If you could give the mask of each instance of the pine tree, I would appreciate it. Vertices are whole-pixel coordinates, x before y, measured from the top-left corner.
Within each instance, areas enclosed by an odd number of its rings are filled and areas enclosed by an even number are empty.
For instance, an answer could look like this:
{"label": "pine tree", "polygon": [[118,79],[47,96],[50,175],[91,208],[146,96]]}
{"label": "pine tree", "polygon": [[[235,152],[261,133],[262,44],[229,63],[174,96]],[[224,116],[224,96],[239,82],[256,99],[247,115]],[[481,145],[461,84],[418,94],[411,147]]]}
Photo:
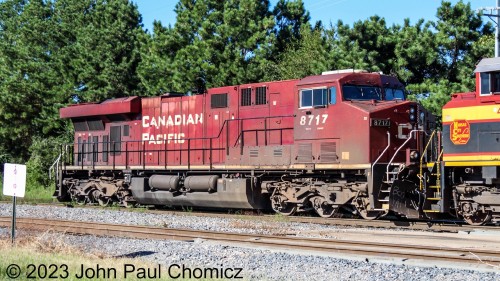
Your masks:
{"label": "pine tree", "polygon": [[311,28],[310,22],[310,14],[305,8],[302,0],[279,0],[273,10],[273,15],[275,16],[276,24],[274,32],[276,35],[275,53],[280,54],[284,52],[289,47],[291,43],[301,40],[302,36],[301,32],[305,27]]}

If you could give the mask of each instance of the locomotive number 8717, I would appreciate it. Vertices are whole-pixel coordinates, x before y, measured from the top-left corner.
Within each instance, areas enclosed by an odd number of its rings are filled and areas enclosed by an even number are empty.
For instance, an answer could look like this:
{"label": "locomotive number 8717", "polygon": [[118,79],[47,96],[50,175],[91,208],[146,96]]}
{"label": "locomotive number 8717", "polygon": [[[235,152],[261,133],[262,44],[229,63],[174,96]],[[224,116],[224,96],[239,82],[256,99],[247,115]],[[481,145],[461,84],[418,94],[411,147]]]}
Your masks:
{"label": "locomotive number 8717", "polygon": [[[343,211],[368,219],[379,218],[391,212],[402,217],[431,219],[451,215],[465,218],[468,223],[483,223],[491,220],[497,211],[476,206],[473,194],[486,189],[464,184],[442,180],[449,172],[443,160],[442,142],[446,146],[448,120],[444,120],[445,130],[443,137],[435,129],[435,118],[415,102],[406,100],[403,86],[395,77],[355,70],[328,71],[321,75],[306,77],[302,79],[248,84],[208,89],[202,93],[189,96],[177,93],[166,93],[160,96],[118,98],[97,103],[71,105],[60,110],[60,118],[71,118],[75,131],[74,142],[63,147],[58,163],[57,188],[55,194],[60,201],[72,200],[82,204],[91,203],[106,205],[116,202],[127,207],[137,204],[168,206],[188,206],[206,208],[271,209],[288,216],[298,212],[314,211],[324,218]],[[479,173],[473,166],[471,176]],[[464,170],[455,166],[454,173]],[[444,157],[456,157],[445,153]]]}

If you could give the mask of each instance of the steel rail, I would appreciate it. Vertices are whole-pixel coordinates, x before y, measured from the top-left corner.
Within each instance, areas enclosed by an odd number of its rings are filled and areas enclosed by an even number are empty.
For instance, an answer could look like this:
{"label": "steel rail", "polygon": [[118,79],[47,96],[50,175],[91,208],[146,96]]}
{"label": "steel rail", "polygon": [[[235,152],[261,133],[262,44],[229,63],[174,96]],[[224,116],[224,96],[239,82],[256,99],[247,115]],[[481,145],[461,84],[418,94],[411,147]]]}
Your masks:
{"label": "steel rail", "polygon": [[[128,225],[122,225],[99,223],[86,223],[71,221],[28,218],[18,218],[17,227],[30,230],[65,232],[69,234],[126,237],[126,238],[147,239],[178,240],[191,241],[195,239],[201,239],[225,243],[230,243],[240,245],[257,246],[291,250],[311,251],[318,252],[351,254],[374,257],[383,257],[440,261],[484,265],[500,266],[500,251],[487,250],[481,249],[457,248],[444,246],[440,247],[421,245],[416,244],[412,245],[406,244],[378,243],[367,241],[354,241],[318,238],[310,238],[232,233],[168,228]],[[0,217],[0,226],[10,227],[10,217]]]}
{"label": "steel rail", "polygon": [[[272,221],[319,224],[324,225],[355,227],[370,227],[375,228],[398,229],[456,233],[457,232],[494,231],[500,231],[500,226],[487,225],[483,226],[477,226],[469,225],[459,221],[430,221],[408,220],[394,220],[388,219],[368,220],[352,218],[325,218],[309,216],[284,216],[277,218],[277,215],[265,214],[257,214],[253,215],[243,214],[236,212],[232,214],[226,212],[210,211],[193,211],[189,212],[176,210],[163,209],[159,210],[155,209],[140,209],[141,212],[155,214],[168,214],[184,216],[194,216],[239,219],[247,219],[251,220],[257,218]],[[117,211],[134,212],[138,208],[121,208],[117,210],[94,205],[76,205],[71,208],[86,208],[103,209],[111,211]],[[67,205],[63,203],[38,203],[35,205],[46,206],[57,206],[62,207]],[[10,202],[0,202],[1,203],[12,203]]]}

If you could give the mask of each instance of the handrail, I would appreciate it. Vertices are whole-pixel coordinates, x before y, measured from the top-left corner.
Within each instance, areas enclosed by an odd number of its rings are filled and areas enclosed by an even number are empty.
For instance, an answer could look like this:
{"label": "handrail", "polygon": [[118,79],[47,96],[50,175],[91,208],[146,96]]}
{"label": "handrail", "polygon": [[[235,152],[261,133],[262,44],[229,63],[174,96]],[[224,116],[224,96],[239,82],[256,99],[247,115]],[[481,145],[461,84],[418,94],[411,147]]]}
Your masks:
{"label": "handrail", "polygon": [[[55,171],[57,174],[58,170],[58,166],[59,162],[62,157],[62,153],[61,153],[50,167],[49,170],[49,179],[52,179],[52,175],[51,171]],[[56,167],[57,167],[57,172],[56,169],[53,168]]]}
{"label": "handrail", "polygon": [[[430,136],[428,141],[424,149],[420,159],[419,176],[422,176],[423,172],[423,161],[424,157],[427,157],[427,149],[433,140],[433,138],[436,132],[436,130],[434,130]],[[420,178],[419,185],[419,189],[421,190],[423,189],[422,178]]]}
{"label": "handrail", "polygon": [[380,155],[378,157],[372,164],[372,176],[373,174],[373,169],[374,167],[380,159],[385,153],[390,146],[390,133],[389,131],[385,132],[387,133],[388,141],[387,145]]}
{"label": "handrail", "polygon": [[[242,121],[264,119],[267,125],[267,120],[275,118],[287,118],[294,117],[294,115],[282,115],[280,116],[268,116],[245,118],[225,119],[216,137],[176,138],[172,138],[167,141],[174,141],[174,142],[182,140],[185,143],[189,146],[186,148],[170,149],[166,149],[167,140],[161,141],[165,143],[165,149],[146,149],[145,144],[146,140],[141,140],[121,141],[119,142],[125,144],[126,161],[124,166],[128,167],[129,153],[139,153],[139,165],[142,165],[144,169],[146,165],[146,160],[145,153],[149,152],[158,153],[158,163],[160,163],[161,153],[165,153],[165,169],[168,165],[166,160],[168,152],[180,152],[180,158],[182,158],[182,153],[186,151],[188,152],[187,158],[189,161],[191,157],[190,153],[194,151],[203,151],[203,157],[205,157],[205,151],[210,151],[210,166],[212,166],[212,150],[220,151],[225,150],[227,154],[230,145],[228,132],[229,130],[229,122],[235,121]],[[117,151],[111,140],[112,149],[106,151],[111,154],[107,161],[101,161],[109,163],[111,159],[114,168],[116,164],[115,162],[116,153],[123,152],[121,148]],[[226,147],[213,147],[213,139],[219,139],[223,133],[226,129]],[[191,148],[192,141],[203,141],[208,139],[210,142],[210,148]],[[73,159],[76,154],[78,158],[81,154],[80,163],[83,169],[84,164],[88,159],[84,161],[85,156],[89,152],[78,151],[73,151]],[[129,144],[133,144],[138,143],[138,147],[134,150],[128,148]],[[283,128],[279,129],[271,129],[267,128],[267,131],[283,130]],[[109,142],[98,142],[91,144],[99,146],[99,144]],[[243,134],[240,127],[240,132],[238,135],[238,140]],[[92,165],[94,165],[93,156],[92,154]],[[259,131],[263,129],[258,129],[254,131]],[[72,142],[70,145],[75,146]],[[287,129],[294,129],[292,128],[284,128]],[[191,165],[188,162],[188,167]]]}
{"label": "handrail", "polygon": [[59,163],[61,160],[61,159],[65,160],[63,158],[65,154],[65,150],[63,148],[61,152],[51,166],[49,168],[49,179],[52,179],[52,175],[51,171],[54,171],[56,175],[56,177],[59,172]]}
{"label": "handrail", "polygon": [[418,132],[425,132],[422,130],[411,130],[409,136],[406,140],[395,152],[387,165],[386,170],[386,176],[388,179],[389,172],[389,168],[392,163],[394,160],[394,159],[401,149],[403,147],[412,139],[412,134]]}

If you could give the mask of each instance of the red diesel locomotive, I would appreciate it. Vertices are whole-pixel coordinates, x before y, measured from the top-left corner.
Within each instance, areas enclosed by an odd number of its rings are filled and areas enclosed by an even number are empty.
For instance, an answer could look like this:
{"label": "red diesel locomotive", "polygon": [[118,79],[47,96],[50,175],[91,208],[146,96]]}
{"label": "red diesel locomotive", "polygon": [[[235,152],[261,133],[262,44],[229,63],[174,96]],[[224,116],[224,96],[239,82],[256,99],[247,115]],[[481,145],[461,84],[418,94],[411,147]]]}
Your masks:
{"label": "red diesel locomotive", "polygon": [[[382,74],[353,70],[329,72],[297,80],[257,83],[208,89],[203,93],[188,96],[176,93],[169,93],[155,97],[131,97],[108,100],[101,103],[77,104],[60,109],[60,118],[71,118],[75,131],[74,144],[64,146],[58,165],[56,197],[60,200],[73,200],[79,203],[97,203],[105,205],[115,202],[128,206],[136,204],[214,208],[262,209],[270,208],[287,216],[296,212],[313,210],[323,217],[329,217],[341,210],[372,219],[393,211],[409,217],[431,217],[434,209],[444,210],[444,204],[424,200],[430,196],[421,190],[422,165],[429,155],[439,153],[439,144],[430,140],[434,125],[434,118],[416,103],[405,100],[403,85],[396,78]],[[435,173],[435,167],[426,164],[425,169],[432,177]]]}

